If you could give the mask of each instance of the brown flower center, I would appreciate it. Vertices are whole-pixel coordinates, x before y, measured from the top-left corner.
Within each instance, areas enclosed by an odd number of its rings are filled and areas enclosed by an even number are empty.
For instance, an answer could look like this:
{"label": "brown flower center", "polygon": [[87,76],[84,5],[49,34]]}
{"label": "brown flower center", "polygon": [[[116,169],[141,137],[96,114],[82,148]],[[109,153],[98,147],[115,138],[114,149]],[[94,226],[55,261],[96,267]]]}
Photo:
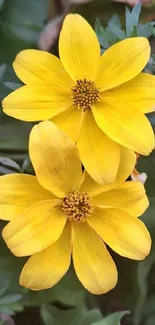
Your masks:
{"label": "brown flower center", "polygon": [[75,105],[78,105],[76,106],[84,111],[91,109],[92,105],[96,103],[96,102],[100,100],[99,92],[99,88],[97,88],[94,82],[85,79],[83,80],[77,80],[76,84],[72,89],[72,98]]}
{"label": "brown flower center", "polygon": [[70,221],[73,221],[84,222],[87,217],[93,212],[93,209],[90,203],[90,200],[88,195],[86,194],[88,193],[81,193],[77,191],[72,191],[74,192],[70,192],[63,200],[62,210],[64,211],[67,217]]}

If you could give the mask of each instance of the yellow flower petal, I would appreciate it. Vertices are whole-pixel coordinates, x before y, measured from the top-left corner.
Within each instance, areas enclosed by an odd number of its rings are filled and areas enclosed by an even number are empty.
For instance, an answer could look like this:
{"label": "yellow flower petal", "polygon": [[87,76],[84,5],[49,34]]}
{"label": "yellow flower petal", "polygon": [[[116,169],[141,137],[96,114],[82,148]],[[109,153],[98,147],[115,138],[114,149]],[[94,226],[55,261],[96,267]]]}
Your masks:
{"label": "yellow flower petal", "polygon": [[108,191],[112,189],[116,186],[116,183],[111,184],[102,186],[95,182],[90,176],[87,172],[88,171],[84,170],[82,183],[80,184],[79,191],[81,192],[85,192],[90,196],[88,197],[92,197],[100,193],[102,193],[106,191]]}
{"label": "yellow flower petal", "polygon": [[134,204],[130,204],[127,206],[126,206],[125,210],[131,215],[137,217],[141,216],[149,206],[149,201],[147,196],[145,194],[144,197],[135,203]]}
{"label": "yellow flower petal", "polygon": [[[101,193],[96,196],[92,198],[92,204],[96,206],[119,208],[131,213],[134,216],[139,216],[139,212],[141,212],[140,214],[144,213],[148,206],[148,200],[141,201],[144,198],[145,194],[145,189],[142,183],[138,182],[131,181],[127,181],[117,186],[117,187],[106,192]],[[141,207],[139,205],[139,201],[140,201]]]}
{"label": "yellow flower petal", "polygon": [[118,144],[114,142],[103,133],[97,125],[91,112],[87,111],[85,115],[80,133],[77,144],[82,162],[87,171],[95,181],[102,185],[107,184],[113,183],[116,177],[119,165],[120,159],[120,152]]}
{"label": "yellow flower petal", "polygon": [[57,241],[46,249],[40,252],[35,254],[31,257],[29,259],[25,265],[21,273],[20,280],[20,284],[32,290],[41,290],[50,288],[54,286],[63,276],[67,271],[69,267],[70,263],[71,255],[71,240],[70,223],[67,223],[62,233]]}
{"label": "yellow flower petal", "polygon": [[9,220],[16,216],[20,214],[26,209],[32,205],[42,200],[55,198],[55,196],[50,192],[41,187],[35,176],[28,175],[22,174],[12,174],[8,175],[0,176],[0,219]]}
{"label": "yellow flower petal", "polygon": [[91,80],[96,72],[97,66],[99,62],[100,54],[100,47],[95,33],[91,27],[86,20],[79,15],[75,14],[69,14],[65,19],[63,25],[62,30],[60,34],[59,44],[59,48],[60,58],[66,70],[73,80],[77,80],[85,78]]}
{"label": "yellow flower petal", "polygon": [[144,155],[148,155],[154,148],[154,134],[151,126],[149,122],[145,116],[140,112],[133,107],[128,103],[120,99],[114,100],[114,98],[103,98],[102,101],[93,107],[93,112],[97,123],[100,128],[113,140],[135,151]]}
{"label": "yellow flower petal", "polygon": [[61,88],[52,86],[50,84],[36,85],[35,89],[24,86],[18,89],[10,94],[3,100],[2,105],[5,113],[10,116],[26,121],[38,121],[52,118],[54,116],[67,109],[72,103],[70,96],[70,92],[63,92]]}
{"label": "yellow flower petal", "polygon": [[14,255],[19,256],[24,256],[31,255],[42,250],[46,248],[56,241],[62,233],[64,226],[66,222],[66,218],[60,206],[61,202],[60,200],[46,200],[35,204],[25,211],[19,216],[10,221],[4,229],[2,234],[5,241],[8,247]]}
{"label": "yellow flower petal", "polygon": [[134,168],[136,163],[136,155],[133,150],[120,146],[120,156],[121,156],[117,174],[116,178],[115,183],[114,183],[107,185],[100,185],[93,180],[87,172],[86,169],[83,174],[83,179],[81,184],[79,188],[79,191],[83,192],[87,192],[90,197],[97,195],[97,194],[105,192],[110,190],[114,188],[120,183],[124,182],[130,175]]}
{"label": "yellow flower petal", "polygon": [[77,107],[73,106],[70,107],[70,108],[56,116],[52,119],[52,122],[56,124],[65,132],[66,132],[73,141],[76,142],[77,139],[81,128],[83,117],[84,114],[82,110],[77,109]]}
{"label": "yellow flower petal", "polygon": [[106,243],[110,247],[119,254],[126,257],[137,260],[141,260],[145,258],[149,254],[151,245],[151,239],[149,233],[146,228],[142,221],[134,217],[130,216],[127,212],[117,209],[106,209],[96,208],[92,216],[88,218],[89,225],[90,224],[98,234]]}
{"label": "yellow flower petal", "polygon": [[17,55],[15,60],[13,64],[13,67],[17,75],[23,82],[23,83],[34,86],[35,84],[47,82],[52,82],[59,85],[64,87],[68,87],[72,85],[72,81],[71,79],[66,72],[62,65],[61,61],[55,56],[47,52],[31,49],[27,49],[29,50],[24,50],[22,51]]}
{"label": "yellow flower petal", "polygon": [[139,75],[130,81],[127,82],[120,86],[105,92],[104,96],[107,97],[111,97],[113,96],[116,102],[118,97],[119,98],[130,103],[143,113],[148,113],[154,111],[155,111],[155,76],[148,74],[144,73],[140,73]]}
{"label": "yellow flower petal", "polygon": [[74,266],[77,276],[82,284],[87,290],[94,294],[101,294],[105,293],[110,290],[116,285],[117,279],[117,272],[116,267],[113,261],[104,244],[94,231],[85,223],[73,223],[73,260]]}
{"label": "yellow flower petal", "polygon": [[123,146],[120,146],[120,162],[117,175],[116,178],[116,183],[121,183],[125,181],[133,171],[134,168],[136,164],[136,159],[137,161],[136,155],[134,151]]}
{"label": "yellow flower petal", "polygon": [[41,185],[47,189],[51,191],[57,196],[62,198],[71,191],[76,190],[80,183],[82,178],[82,171],[81,164],[77,148],[67,135],[59,129],[56,125],[49,121],[44,121],[35,126],[32,130],[30,136],[30,156],[38,179]]}
{"label": "yellow flower petal", "polygon": [[132,79],[140,73],[148,62],[150,55],[150,48],[149,43],[147,39],[142,37],[138,37],[134,38],[129,38],[117,43],[111,47],[101,56],[100,63],[98,71],[98,75],[96,79],[97,84],[100,88],[101,91],[113,88],[122,84]]}

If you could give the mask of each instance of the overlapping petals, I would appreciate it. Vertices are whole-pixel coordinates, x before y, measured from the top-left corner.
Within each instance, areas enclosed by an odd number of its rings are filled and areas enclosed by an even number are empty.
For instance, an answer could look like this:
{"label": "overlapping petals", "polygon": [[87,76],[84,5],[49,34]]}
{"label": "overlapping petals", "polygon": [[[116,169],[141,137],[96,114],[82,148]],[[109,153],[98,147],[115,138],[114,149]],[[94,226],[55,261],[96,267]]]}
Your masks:
{"label": "overlapping petals", "polygon": [[115,188],[97,195],[92,198],[92,204],[95,206],[116,208],[120,208],[126,211],[132,215],[137,217],[144,213],[147,208],[149,204],[148,200],[145,194],[145,190],[143,185],[140,182],[128,181],[119,185]]}
{"label": "overlapping petals", "polygon": [[3,233],[3,237],[11,251],[17,256],[26,256],[31,255],[42,250],[46,248],[58,239],[62,232],[66,222],[66,218],[61,208],[59,200],[45,200],[33,205],[22,213],[22,214],[15,218],[4,228]]}
{"label": "overlapping petals", "polygon": [[0,218],[6,220],[10,220],[16,216],[20,214],[26,209],[30,207],[33,204],[37,203],[46,199],[52,199],[56,197],[50,192],[46,190],[40,185],[35,176],[28,175],[22,174],[12,174],[10,175],[5,175],[0,177]]}
{"label": "overlapping petals", "polygon": [[138,76],[131,80],[119,86],[109,90],[104,93],[105,97],[114,97],[114,100],[121,99],[125,101],[130,103],[133,108],[133,106],[141,112],[145,113],[149,113],[150,112],[155,111],[155,98],[154,94],[155,84],[155,77],[152,75],[145,73],[140,73]]}
{"label": "overlapping petals", "polygon": [[109,246],[120,255],[133,259],[140,260],[144,259],[148,255],[150,251],[150,243],[151,241],[149,233],[146,228],[142,221],[130,215],[126,212],[119,209],[112,209],[104,208],[106,209],[96,208],[92,216],[87,220],[91,226],[104,241]]}
{"label": "overlapping petals", "polygon": [[32,131],[30,137],[30,157],[35,169],[36,175],[41,185],[47,189],[52,192],[57,196],[61,198],[71,191],[75,190],[78,186],[81,181],[82,177],[82,171],[81,164],[77,148],[67,135],[66,135],[55,125],[51,121],[46,121],[43,123],[41,123],[35,126]]}
{"label": "overlapping petals", "polygon": [[96,122],[101,129],[112,139],[122,145],[134,150],[135,151],[144,155],[148,155],[154,148],[154,133],[152,128],[147,118],[138,110],[134,107],[132,107],[130,103],[126,103],[121,99],[114,99],[114,97],[110,98],[103,97],[102,102],[98,103],[97,105],[93,107],[93,111]]}
{"label": "overlapping petals", "polygon": [[[95,182],[86,171],[82,174],[81,164],[78,150],[73,141],[51,121],[44,121],[34,127],[30,139],[30,155],[36,174],[37,180],[34,176],[22,175],[10,175],[2,177],[0,184],[0,190],[5,189],[2,203],[0,197],[0,205],[4,202],[8,206],[14,207],[16,212],[13,218],[3,230],[3,237],[10,250],[17,256],[27,256],[32,255],[23,268],[20,279],[21,284],[33,290],[40,290],[49,288],[56,284],[68,270],[72,254],[74,267],[78,278],[87,290],[95,294],[105,293],[113,288],[117,281],[117,271],[114,263],[104,244],[107,244],[120,255],[139,260],[148,255],[152,243],[149,234],[143,223],[137,217],[147,209],[148,202],[143,185],[138,182],[129,181],[118,185],[117,178],[115,183],[103,186]],[[84,192],[88,195],[92,209],[90,213],[83,222],[78,222],[75,218],[72,222],[62,208],[64,198],[73,191]],[[9,181],[12,191],[17,190],[17,197],[13,196],[10,192]],[[21,183],[25,179],[26,190],[22,190]],[[126,173],[126,168],[123,173],[119,177],[124,177]],[[125,159],[129,156],[124,154]]]}
{"label": "overlapping petals", "polygon": [[[51,120],[67,133],[78,146],[80,153],[80,157],[85,168],[94,180],[102,185],[112,183],[116,179],[122,181],[122,175],[127,176],[133,171],[135,160],[134,151],[147,156],[154,148],[154,135],[150,124],[144,114],[153,111],[155,107],[155,77],[141,72],[147,64],[150,54],[150,48],[148,40],[142,37],[130,38],[117,43],[100,56],[100,47],[96,34],[86,20],[79,15],[66,15],[60,35],[59,44],[60,60],[53,55],[43,51],[27,50],[20,52],[17,56],[13,65],[17,75],[26,85],[15,91],[6,97],[3,102],[4,113],[22,120],[30,121]],[[79,80],[93,81],[99,92],[100,101],[96,103],[88,110],[79,109],[73,99],[73,89]],[[127,170],[123,169],[123,150],[128,159]]]}
{"label": "overlapping petals", "polygon": [[81,110],[77,110],[77,109],[73,104],[70,108],[65,111],[55,116],[52,120],[52,122],[59,126],[65,133],[67,133],[74,142],[77,142],[77,140],[79,137],[80,131],[82,127],[83,121],[83,120],[85,116],[84,112]]}
{"label": "overlapping petals", "polygon": [[64,275],[67,271],[70,265],[71,253],[71,230],[70,223],[67,223],[62,233],[57,241],[46,249],[40,252],[35,254],[29,258],[22,271],[20,278],[20,284],[26,287],[30,288],[34,290],[41,290],[49,288],[55,285]]}
{"label": "overlapping petals", "polygon": [[101,56],[98,70],[98,74],[96,78],[96,83],[100,88],[102,92],[108,89],[112,89],[132,79],[138,75],[144,68],[149,59],[150,55],[150,48],[149,43],[147,39],[142,37],[137,37],[135,38],[129,38],[115,44],[111,47]]}

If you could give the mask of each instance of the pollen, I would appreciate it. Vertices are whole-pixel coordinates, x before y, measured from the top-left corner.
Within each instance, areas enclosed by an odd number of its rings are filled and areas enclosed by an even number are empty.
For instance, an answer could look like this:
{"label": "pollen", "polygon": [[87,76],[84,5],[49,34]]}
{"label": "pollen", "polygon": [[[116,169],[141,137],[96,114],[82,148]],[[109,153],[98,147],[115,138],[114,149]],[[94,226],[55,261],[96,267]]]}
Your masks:
{"label": "pollen", "polygon": [[72,98],[74,103],[78,108],[83,110],[84,111],[91,109],[92,105],[96,103],[96,102],[100,100],[99,91],[99,87],[98,89],[93,81],[88,81],[85,79],[83,80],[77,80],[76,84],[72,89]]}
{"label": "pollen", "polygon": [[77,191],[72,191],[74,192],[70,192],[63,200],[62,210],[64,211],[68,219],[71,221],[85,222],[86,218],[93,212],[93,209],[90,203],[90,200],[88,195],[86,194],[88,193],[81,193]]}

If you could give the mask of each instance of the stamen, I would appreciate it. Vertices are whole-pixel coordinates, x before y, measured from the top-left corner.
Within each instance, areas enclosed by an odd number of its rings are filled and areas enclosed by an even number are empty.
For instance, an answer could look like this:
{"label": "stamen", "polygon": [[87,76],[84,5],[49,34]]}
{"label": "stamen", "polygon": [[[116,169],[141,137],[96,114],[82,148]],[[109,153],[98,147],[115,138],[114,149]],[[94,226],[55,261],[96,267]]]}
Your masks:
{"label": "stamen", "polygon": [[77,81],[76,85],[72,88],[72,94],[73,94],[72,98],[74,103],[78,108],[83,110],[84,111],[91,109],[92,105],[96,103],[96,102],[100,100],[99,92],[99,88],[97,88],[94,82],[85,79],[83,80],[77,80]]}
{"label": "stamen", "polygon": [[71,192],[64,198],[63,202],[62,209],[65,213],[68,219],[71,221],[85,222],[85,220],[93,211],[93,209],[90,203],[90,200],[88,195],[86,194],[88,193],[81,193],[76,191],[72,191],[74,192]]}

